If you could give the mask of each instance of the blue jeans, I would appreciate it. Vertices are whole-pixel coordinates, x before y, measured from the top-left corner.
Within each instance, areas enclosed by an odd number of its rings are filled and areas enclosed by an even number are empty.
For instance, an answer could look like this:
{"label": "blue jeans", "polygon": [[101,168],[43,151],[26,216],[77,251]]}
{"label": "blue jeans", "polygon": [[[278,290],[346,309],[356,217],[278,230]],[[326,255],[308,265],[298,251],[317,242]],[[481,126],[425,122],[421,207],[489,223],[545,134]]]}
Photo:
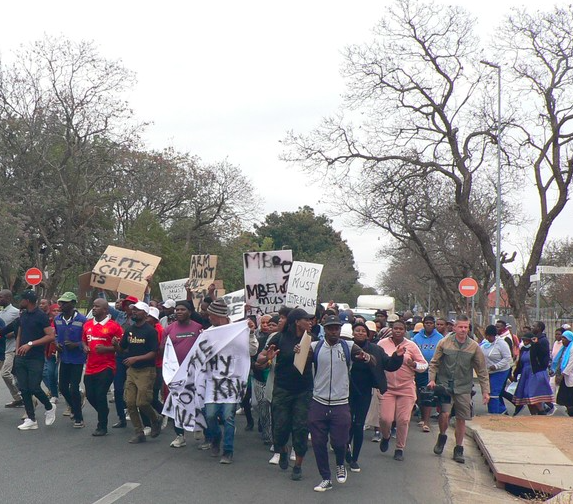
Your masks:
{"label": "blue jeans", "polygon": [[55,354],[44,361],[43,376],[43,382],[46,387],[49,391],[52,398],[53,397],[58,398],[58,365]]}
{"label": "blue jeans", "polygon": [[235,428],[235,415],[237,403],[207,403],[205,406],[206,419],[210,435],[213,436],[212,441],[213,445],[219,445],[221,441],[221,430],[219,426],[219,418],[223,423],[223,453],[233,453]]}

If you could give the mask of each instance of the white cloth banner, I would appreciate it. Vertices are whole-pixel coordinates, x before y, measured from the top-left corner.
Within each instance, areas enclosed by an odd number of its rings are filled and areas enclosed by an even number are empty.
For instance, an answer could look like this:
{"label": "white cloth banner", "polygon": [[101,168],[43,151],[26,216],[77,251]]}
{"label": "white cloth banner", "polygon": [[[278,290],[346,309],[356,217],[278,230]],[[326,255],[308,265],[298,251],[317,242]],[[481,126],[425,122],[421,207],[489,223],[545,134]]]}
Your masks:
{"label": "white cloth banner", "polygon": [[318,294],[318,287],[323,267],[322,264],[294,261],[289,276],[285,306],[294,308],[298,307],[303,309],[308,313],[314,315],[316,311]]}
{"label": "white cloth banner", "polygon": [[165,345],[163,360],[162,373],[163,381],[168,385],[170,384],[180,366],[177,357],[176,353],[171,340],[168,336]]}
{"label": "white cloth banner", "polygon": [[198,339],[173,376],[168,385],[170,393],[165,402],[163,414],[173,419],[176,426],[192,432],[196,425],[206,429],[206,423],[202,410],[206,403],[239,403],[245,393],[250,369],[249,340],[249,330],[246,320],[235,323],[210,328],[202,332]]}

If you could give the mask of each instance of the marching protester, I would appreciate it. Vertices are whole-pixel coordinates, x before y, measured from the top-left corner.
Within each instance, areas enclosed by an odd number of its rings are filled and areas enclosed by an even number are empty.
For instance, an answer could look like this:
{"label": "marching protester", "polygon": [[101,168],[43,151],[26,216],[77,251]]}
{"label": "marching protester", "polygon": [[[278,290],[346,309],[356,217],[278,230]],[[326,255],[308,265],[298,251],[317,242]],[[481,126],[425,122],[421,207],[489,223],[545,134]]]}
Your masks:
{"label": "marching protester", "polygon": [[[164,332],[164,336],[161,345],[160,352],[164,354],[165,345],[168,339],[172,346],[179,365],[180,366],[187,355],[194,345],[203,328],[198,322],[191,320],[191,316],[192,310],[190,302],[186,300],[176,301],[175,312],[176,321],[167,326]],[[186,447],[185,430],[174,425],[176,437],[169,445],[174,448]]]}
{"label": "marching protester", "polygon": [[374,357],[376,364],[374,368],[364,360],[357,360],[353,362],[350,372],[350,378],[349,401],[351,417],[351,426],[346,456],[346,460],[350,467],[351,472],[360,472],[358,461],[363,442],[365,421],[371,402],[372,390],[376,389],[383,395],[387,388],[386,371],[396,371],[401,367],[403,358],[398,354],[388,357],[383,348],[369,341],[369,330],[366,324],[360,322],[353,325],[353,334],[354,344],[364,352]]}
{"label": "marching protester", "polygon": [[0,364],[1,375],[12,397],[12,401],[5,405],[6,408],[13,408],[23,406],[23,401],[17,386],[14,380],[13,367],[15,357],[17,328],[20,315],[20,310],[12,305],[13,297],[12,292],[7,289],[0,290],[0,307],[2,307],[2,311],[0,311],[0,319],[4,322],[5,326],[0,339],[0,350],[4,349],[4,358]]}
{"label": "marching protester", "polygon": [[80,392],[80,384],[82,377],[85,360],[85,354],[83,350],[82,339],[83,327],[87,318],[76,310],[77,296],[71,292],[65,292],[58,300],[61,312],[55,317],[54,322],[56,337],[56,347],[60,356],[59,383],[59,390],[71,409],[71,417],[74,422],[73,428],[85,428],[82,411],[82,398]]}
{"label": "marching protester", "polygon": [[380,426],[382,435],[380,450],[385,453],[389,447],[391,427],[393,422],[396,422],[396,446],[393,458],[398,461],[404,461],[404,450],[406,443],[412,410],[416,400],[416,385],[414,379],[416,373],[423,373],[428,369],[428,364],[416,343],[405,338],[406,330],[405,323],[400,320],[393,323],[391,336],[382,340],[377,344],[389,355],[395,354],[403,356],[403,362],[397,371],[385,374],[388,385],[386,393],[382,394],[378,393],[380,402]]}
{"label": "marching protester", "polygon": [[514,394],[514,402],[518,407],[526,405],[532,415],[545,415],[544,403],[554,403],[554,398],[549,381],[548,371],[547,369],[550,361],[549,350],[549,346],[547,341],[539,338],[532,333],[526,333],[521,338],[523,344],[519,353],[519,357],[514,370],[512,380],[518,382],[516,390]]}
{"label": "marching protester", "polygon": [[555,383],[559,387],[556,400],[557,404],[565,407],[569,416],[573,418],[573,358],[571,358],[571,353],[573,338],[573,332],[567,330],[562,333],[562,346],[556,356],[553,368],[555,375]]}
{"label": "marching protester", "polygon": [[134,429],[134,436],[128,442],[132,444],[138,444],[146,441],[140,411],[148,417],[151,423],[151,437],[155,439],[161,432],[161,420],[151,404],[156,372],[155,365],[155,359],[158,346],[157,331],[147,323],[147,317],[149,313],[149,306],[141,300],[130,306],[134,323],[125,330],[121,341],[114,339],[113,344],[117,354],[122,357],[122,364],[127,367],[125,386],[125,401]]}
{"label": "marching protester", "polygon": [[434,454],[441,455],[447,441],[446,433],[452,408],[455,407],[455,438],[456,444],[453,457],[456,462],[464,463],[463,444],[466,428],[466,421],[472,418],[471,392],[473,381],[473,370],[478,375],[484,405],[489,402],[489,380],[484,355],[478,344],[468,337],[469,331],[469,318],[464,315],[460,315],[455,319],[454,333],[443,338],[439,342],[434,355],[429,365],[429,379],[428,388],[433,389],[437,386],[444,387],[448,393],[448,397],[441,396],[440,411],[438,420],[440,432],[434,450]]}
{"label": "marching protester", "polygon": [[260,319],[260,325],[255,334],[257,338],[258,344],[257,353],[253,357],[253,361],[252,371],[254,395],[258,406],[258,417],[259,429],[261,433],[264,445],[272,445],[271,414],[271,403],[267,400],[265,392],[266,385],[270,369],[259,369],[256,365],[256,361],[261,351],[263,351],[271,334],[269,324],[271,321],[271,315],[263,315]]}
{"label": "marching protester", "polygon": [[24,404],[27,416],[23,423],[17,427],[21,430],[33,430],[38,429],[33,401],[33,395],[45,406],[45,422],[48,426],[54,423],[56,416],[56,405],[51,403],[48,397],[41,387],[42,376],[44,365],[44,353],[45,345],[54,341],[55,337],[54,329],[51,325],[48,316],[37,307],[37,296],[33,290],[27,290],[22,294],[20,305],[22,311],[20,317],[20,325],[16,341],[16,355],[14,363],[14,372]]}
{"label": "marching protester", "polygon": [[[423,318],[423,328],[411,339],[419,348],[426,362],[430,362],[434,355],[438,343],[444,336],[436,329],[436,322],[433,316],[428,315]],[[423,432],[430,433],[430,428],[429,423],[432,407],[419,404],[421,411],[421,427]],[[415,375],[416,386],[418,391],[428,385],[429,377],[426,366],[426,369],[418,371]]]}
{"label": "marching protester", "polygon": [[[291,476],[292,480],[300,480],[302,475],[302,464],[307,451],[308,429],[308,413],[313,390],[312,359],[307,359],[302,375],[294,365],[295,349],[304,334],[310,331],[312,315],[308,314],[305,310],[298,308],[292,310],[286,317],[286,324],[283,329],[269,340],[266,349],[260,352],[257,363],[260,369],[269,368],[276,355],[275,376],[272,399],[273,444],[275,453],[279,453],[279,467],[283,470],[288,470],[288,439],[292,434],[292,442],[295,453],[295,462]],[[279,311],[280,317],[285,318],[284,312]]]}
{"label": "marching protester", "polygon": [[[347,473],[344,463],[351,423],[349,396],[351,359],[363,361],[373,367],[376,366],[376,358],[371,354],[364,352],[359,346],[340,338],[342,324],[339,317],[329,315],[324,322],[325,336],[324,340],[312,343],[309,352],[313,359],[315,372],[313,390],[309,410],[308,421],[315,458],[322,481],[313,489],[319,493],[332,489],[331,473],[328,458],[328,441],[334,450],[336,459],[336,478],[339,483],[346,483]],[[295,355],[301,352],[300,343],[294,346]],[[300,467],[296,474],[300,480]]]}
{"label": "marching protester", "polygon": [[98,437],[105,436],[108,431],[108,423],[109,409],[107,395],[113,380],[116,367],[115,350],[113,343],[114,338],[120,340],[124,334],[120,325],[110,317],[108,304],[105,299],[97,298],[93,303],[92,312],[93,318],[85,322],[82,333],[83,350],[86,356],[84,383],[87,400],[97,413],[98,420],[96,429],[92,432],[92,436]]}
{"label": "marching protester", "polygon": [[507,380],[511,371],[511,367],[513,362],[511,351],[505,339],[497,335],[497,330],[495,326],[490,325],[485,328],[485,339],[479,344],[484,354],[489,375],[490,389],[490,399],[488,403],[488,412],[492,414],[504,414],[507,410],[502,395]]}

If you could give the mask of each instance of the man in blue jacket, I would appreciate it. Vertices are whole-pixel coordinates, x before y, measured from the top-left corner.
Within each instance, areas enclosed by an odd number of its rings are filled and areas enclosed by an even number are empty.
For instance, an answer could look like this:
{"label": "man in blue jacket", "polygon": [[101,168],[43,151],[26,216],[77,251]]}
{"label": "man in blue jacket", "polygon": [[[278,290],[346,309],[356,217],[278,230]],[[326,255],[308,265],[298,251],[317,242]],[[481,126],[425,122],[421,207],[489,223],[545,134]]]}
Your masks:
{"label": "man in blue jacket", "polygon": [[56,335],[56,346],[60,354],[61,359],[59,373],[59,388],[62,395],[70,406],[74,422],[73,428],[85,428],[82,412],[82,400],[79,388],[85,362],[85,354],[83,350],[82,339],[83,326],[87,318],[76,310],[77,296],[71,292],[65,292],[58,300],[61,312],[54,320]]}
{"label": "man in blue jacket", "polygon": [[[444,336],[436,330],[435,323],[435,319],[432,315],[428,315],[423,318],[424,329],[420,331],[414,336],[412,341],[416,343],[420,349],[425,359],[429,363],[433,357],[438,343]],[[430,406],[426,406],[419,404],[421,411],[421,420],[423,432],[430,432],[429,421],[432,408]],[[415,378],[418,391],[423,387],[427,386],[429,379],[428,371],[421,373],[416,373]]]}

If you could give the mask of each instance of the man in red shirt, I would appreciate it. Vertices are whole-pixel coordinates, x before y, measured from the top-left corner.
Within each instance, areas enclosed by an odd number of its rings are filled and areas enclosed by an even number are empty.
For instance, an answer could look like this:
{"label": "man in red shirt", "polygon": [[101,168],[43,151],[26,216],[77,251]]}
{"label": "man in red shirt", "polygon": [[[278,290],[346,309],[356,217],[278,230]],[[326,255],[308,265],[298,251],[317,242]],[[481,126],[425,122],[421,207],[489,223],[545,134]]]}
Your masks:
{"label": "man in red shirt", "polygon": [[92,312],[94,318],[84,323],[82,340],[84,351],[87,355],[84,380],[87,399],[98,414],[98,422],[96,430],[91,434],[95,436],[105,436],[107,432],[109,410],[107,394],[113,380],[116,367],[115,351],[112,341],[114,337],[120,339],[124,333],[121,326],[108,315],[108,304],[105,299],[98,298],[94,301]]}

